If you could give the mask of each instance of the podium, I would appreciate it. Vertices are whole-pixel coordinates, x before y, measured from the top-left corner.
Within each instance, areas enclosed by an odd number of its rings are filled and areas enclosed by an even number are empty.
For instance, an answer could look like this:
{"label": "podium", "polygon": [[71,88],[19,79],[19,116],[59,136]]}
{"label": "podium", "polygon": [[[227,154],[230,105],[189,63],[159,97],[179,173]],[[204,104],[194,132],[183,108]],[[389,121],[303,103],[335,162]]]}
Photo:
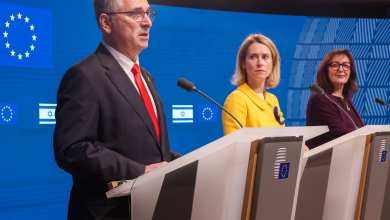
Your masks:
{"label": "podium", "polygon": [[390,189],[389,158],[385,157],[390,149],[390,126],[386,125],[368,125],[350,133],[331,141],[305,153],[303,159],[303,173],[300,182],[295,220],[367,220],[381,220],[390,219]]}
{"label": "podium", "polygon": [[298,188],[298,175],[302,165],[303,147],[305,141],[328,131],[326,126],[316,127],[259,128],[243,128],[202,147],[138,178],[111,190],[106,193],[108,198],[124,196],[128,196],[131,188],[131,207],[132,219],[139,220],[162,220],[169,219],[192,220],[235,220],[239,219],[248,220],[294,219],[295,213]]}

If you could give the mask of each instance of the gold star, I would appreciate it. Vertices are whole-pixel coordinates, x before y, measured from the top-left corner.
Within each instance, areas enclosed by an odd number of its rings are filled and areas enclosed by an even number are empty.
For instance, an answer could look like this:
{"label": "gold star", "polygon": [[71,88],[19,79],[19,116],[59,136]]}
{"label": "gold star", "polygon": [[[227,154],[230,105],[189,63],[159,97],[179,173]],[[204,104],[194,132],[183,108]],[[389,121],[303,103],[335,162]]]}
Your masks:
{"label": "gold star", "polygon": [[36,46],[32,45],[30,47],[32,52],[33,50],[34,52],[35,47]]}
{"label": "gold star", "polygon": [[25,54],[27,58],[28,57],[29,58],[30,53],[28,53],[28,50]]}
{"label": "gold star", "polygon": [[25,19],[25,23],[29,23],[29,18],[27,16],[23,19]]}
{"label": "gold star", "polygon": [[19,59],[22,60],[22,56],[19,52],[18,59],[19,61]]}
{"label": "gold star", "polygon": [[8,33],[6,31],[3,33],[5,38],[6,38],[8,37]]}
{"label": "gold star", "polygon": [[5,44],[7,49],[8,47],[9,49],[10,44],[8,42]]}
{"label": "gold star", "polygon": [[35,33],[32,37],[34,42],[35,40],[36,42],[36,38],[37,38],[35,35]]}
{"label": "gold star", "polygon": [[15,56],[15,53],[13,49],[11,52],[11,56]]}
{"label": "gold star", "polygon": [[30,28],[33,32],[35,27],[32,25],[31,24]]}
{"label": "gold star", "polygon": [[5,23],[7,28],[9,28],[10,23],[8,23],[8,21]]}
{"label": "gold star", "polygon": [[17,15],[19,20],[20,19],[22,18],[22,14],[21,16],[20,11],[18,15]]}
{"label": "gold star", "polygon": [[14,18],[15,18],[13,15],[13,13],[10,17],[12,22],[13,20],[14,22]]}

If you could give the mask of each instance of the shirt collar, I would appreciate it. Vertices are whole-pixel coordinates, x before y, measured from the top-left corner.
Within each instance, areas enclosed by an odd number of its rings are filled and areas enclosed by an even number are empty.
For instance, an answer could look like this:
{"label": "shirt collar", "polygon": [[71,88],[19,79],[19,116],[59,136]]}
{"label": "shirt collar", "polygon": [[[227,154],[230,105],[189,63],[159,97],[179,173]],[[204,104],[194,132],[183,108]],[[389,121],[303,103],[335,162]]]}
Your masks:
{"label": "shirt collar", "polygon": [[[119,52],[107,44],[106,42],[102,41],[102,43],[112,55],[118,62],[125,72],[128,73],[130,72],[134,65],[134,63],[133,61],[123,54]],[[138,65],[139,67],[139,57],[137,56],[136,62]]]}

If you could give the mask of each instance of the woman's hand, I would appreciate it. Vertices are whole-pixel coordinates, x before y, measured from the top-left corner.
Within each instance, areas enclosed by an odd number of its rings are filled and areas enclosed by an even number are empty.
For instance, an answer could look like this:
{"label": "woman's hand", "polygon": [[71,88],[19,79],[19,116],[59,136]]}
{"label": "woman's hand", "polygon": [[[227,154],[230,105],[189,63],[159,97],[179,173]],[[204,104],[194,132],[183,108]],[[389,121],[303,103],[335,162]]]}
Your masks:
{"label": "woman's hand", "polygon": [[304,152],[306,152],[310,150],[305,144]]}

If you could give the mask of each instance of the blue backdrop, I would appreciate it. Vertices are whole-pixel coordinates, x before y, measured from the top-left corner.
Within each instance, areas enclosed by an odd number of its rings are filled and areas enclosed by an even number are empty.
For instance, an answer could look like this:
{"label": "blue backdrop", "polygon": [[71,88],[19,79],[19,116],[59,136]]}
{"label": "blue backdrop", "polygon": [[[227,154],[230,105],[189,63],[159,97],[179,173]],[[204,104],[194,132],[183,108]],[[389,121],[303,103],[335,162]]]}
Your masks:
{"label": "blue backdrop", "polygon": [[[269,91],[278,97],[282,111],[286,117],[288,126],[304,125],[306,106],[309,93],[307,86],[313,82],[319,62],[332,48],[348,48],[357,59],[359,84],[363,90],[353,99],[367,124],[389,124],[390,111],[372,102],[377,95],[389,102],[390,24],[388,20],[370,19],[315,18],[311,17],[254,14],[191,9],[152,5],[153,10],[158,13],[151,29],[149,48],[140,53],[140,62],[154,77],[165,108],[172,150],[185,154],[223,136],[221,121],[221,111],[211,102],[198,94],[186,92],[176,86],[177,79],[183,77],[195,83],[198,89],[209,95],[222,105],[227,97],[236,87],[228,83],[234,71],[236,55],[240,45],[247,35],[254,33],[262,33],[274,41],[281,55],[282,80],[278,87]],[[0,160],[3,167],[0,171],[0,219],[65,219],[71,184],[71,176],[58,168],[54,160],[52,142],[55,119],[52,114],[56,104],[56,93],[60,80],[67,69],[95,51],[101,39],[100,32],[95,21],[92,1],[54,1],[0,0]]]}

